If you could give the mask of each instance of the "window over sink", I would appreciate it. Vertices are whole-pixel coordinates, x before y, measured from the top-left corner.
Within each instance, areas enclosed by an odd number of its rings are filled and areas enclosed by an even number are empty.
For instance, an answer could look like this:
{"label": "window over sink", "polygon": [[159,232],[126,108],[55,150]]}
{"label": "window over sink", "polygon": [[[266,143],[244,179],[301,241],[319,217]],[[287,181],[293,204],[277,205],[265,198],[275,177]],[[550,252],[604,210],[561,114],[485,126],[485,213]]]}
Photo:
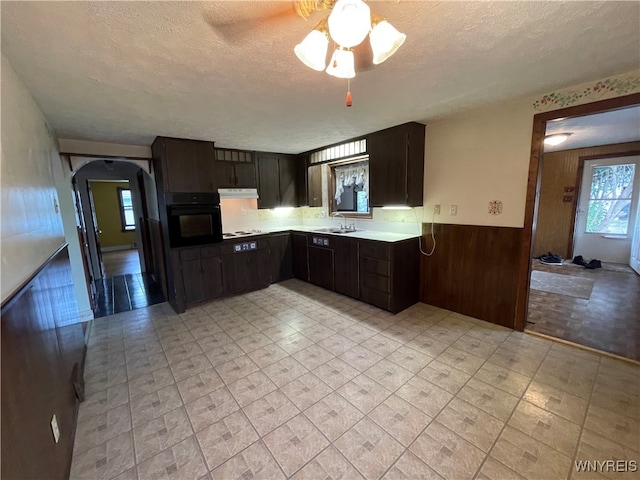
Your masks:
{"label": "window over sink", "polygon": [[330,180],[329,185],[330,191],[329,200],[330,214],[357,218],[371,218],[371,214],[369,206],[369,157],[364,155],[329,164],[330,170]]}

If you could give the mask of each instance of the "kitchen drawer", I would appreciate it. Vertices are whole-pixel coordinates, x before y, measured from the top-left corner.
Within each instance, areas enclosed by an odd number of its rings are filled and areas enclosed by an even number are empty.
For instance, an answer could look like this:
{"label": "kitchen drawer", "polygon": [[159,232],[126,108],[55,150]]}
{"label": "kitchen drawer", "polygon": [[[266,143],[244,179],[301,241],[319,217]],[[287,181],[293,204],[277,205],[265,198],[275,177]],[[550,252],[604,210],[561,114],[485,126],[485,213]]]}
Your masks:
{"label": "kitchen drawer", "polygon": [[386,276],[390,276],[390,262],[385,260],[379,260],[374,258],[360,257],[360,268],[361,272],[366,273],[372,273],[378,275]]}
{"label": "kitchen drawer", "polygon": [[361,286],[360,291],[360,299],[364,302],[381,308],[387,310],[391,310],[391,295],[381,292],[377,290]]}
{"label": "kitchen drawer", "polygon": [[365,273],[361,272],[360,278],[361,286],[366,288],[373,289],[380,291],[380,292],[389,294],[391,290],[390,285],[390,278],[387,276],[382,276],[370,273]]}
{"label": "kitchen drawer", "polygon": [[196,248],[190,248],[188,249],[184,249],[180,250],[180,259],[183,260],[195,260],[200,258],[200,249]]}
{"label": "kitchen drawer", "polygon": [[216,246],[207,246],[209,247],[204,247],[200,249],[200,254],[203,258],[219,256],[220,255],[220,251],[218,247]]}
{"label": "kitchen drawer", "polygon": [[390,245],[387,243],[368,241],[360,241],[360,257],[366,257],[378,259],[383,260],[390,260]]}

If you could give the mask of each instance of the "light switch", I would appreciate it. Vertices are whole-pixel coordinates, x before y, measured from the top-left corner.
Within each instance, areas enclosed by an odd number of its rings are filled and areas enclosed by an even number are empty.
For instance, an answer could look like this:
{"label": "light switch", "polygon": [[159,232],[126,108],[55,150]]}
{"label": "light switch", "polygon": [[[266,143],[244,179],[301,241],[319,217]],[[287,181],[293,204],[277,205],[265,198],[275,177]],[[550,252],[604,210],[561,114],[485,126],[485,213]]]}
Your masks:
{"label": "light switch", "polygon": [[457,205],[451,205],[450,208],[450,215],[452,216],[456,216],[457,214],[457,209],[458,209]]}

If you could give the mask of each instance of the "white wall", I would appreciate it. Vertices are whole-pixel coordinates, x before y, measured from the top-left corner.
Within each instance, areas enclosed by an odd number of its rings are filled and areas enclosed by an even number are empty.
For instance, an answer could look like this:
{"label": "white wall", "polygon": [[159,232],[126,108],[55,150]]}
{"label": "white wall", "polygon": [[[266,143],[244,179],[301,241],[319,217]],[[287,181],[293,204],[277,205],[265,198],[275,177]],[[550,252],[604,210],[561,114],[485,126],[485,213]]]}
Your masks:
{"label": "white wall", "polygon": [[[527,100],[470,112],[464,115],[428,124],[426,129],[424,187],[425,214],[430,220],[434,204],[441,204],[441,214],[435,217],[436,223],[522,227],[523,223],[533,120],[531,101]],[[489,201],[503,201],[503,214],[495,216],[488,213]],[[457,205],[457,216],[450,216],[450,205]]]}
{"label": "white wall", "polygon": [[53,168],[61,169],[61,164],[55,140],[47,128],[43,114],[7,60],[2,55],[1,86],[1,135],[0,164],[1,211],[0,222],[1,258],[1,276],[0,291],[3,302],[46,261],[65,241]]}

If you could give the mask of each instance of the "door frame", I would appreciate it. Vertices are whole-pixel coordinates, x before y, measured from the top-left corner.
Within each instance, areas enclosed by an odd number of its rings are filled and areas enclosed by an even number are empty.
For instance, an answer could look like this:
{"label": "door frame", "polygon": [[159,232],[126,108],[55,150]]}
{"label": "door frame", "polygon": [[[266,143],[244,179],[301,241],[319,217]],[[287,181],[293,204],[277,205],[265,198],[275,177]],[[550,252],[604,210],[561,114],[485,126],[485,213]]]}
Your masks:
{"label": "door frame", "polygon": [[547,122],[560,117],[578,117],[600,112],[620,109],[635,105],[640,104],[640,93],[633,94],[560,109],[541,113],[534,115],[532,133],[531,150],[528,174],[524,223],[522,234],[521,249],[518,264],[518,280],[514,329],[524,331],[528,311],[529,291],[533,240],[535,233],[541,175],[540,160],[543,154],[543,141],[545,134]]}

